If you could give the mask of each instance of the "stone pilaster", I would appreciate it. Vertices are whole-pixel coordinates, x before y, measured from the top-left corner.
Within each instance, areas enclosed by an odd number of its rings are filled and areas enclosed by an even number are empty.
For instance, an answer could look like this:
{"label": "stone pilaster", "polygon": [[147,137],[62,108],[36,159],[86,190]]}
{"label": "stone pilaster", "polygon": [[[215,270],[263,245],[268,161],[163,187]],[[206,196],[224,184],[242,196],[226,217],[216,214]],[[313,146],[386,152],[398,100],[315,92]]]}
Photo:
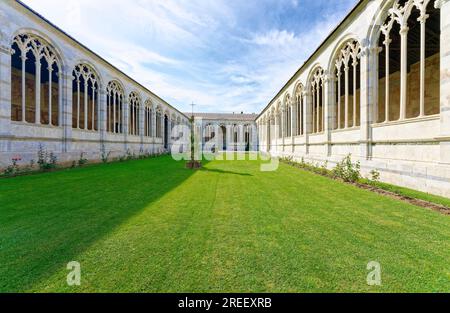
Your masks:
{"label": "stone pilaster", "polygon": [[311,133],[312,129],[312,100],[311,95],[308,91],[304,91],[302,99],[303,99],[303,113],[304,111],[303,119],[304,125],[305,147],[305,154],[309,154],[309,134]]}
{"label": "stone pilaster", "polygon": [[280,152],[284,152],[285,146],[286,127],[286,113],[287,115],[286,108],[284,107],[282,107],[281,112],[281,147],[279,147],[276,149]]}
{"label": "stone pilaster", "polygon": [[167,142],[168,140],[167,145],[168,149],[172,148],[171,147],[172,139],[172,120],[170,116],[168,116],[167,135],[168,133],[167,138]]}
{"label": "stone pilaster", "polygon": [[226,133],[227,140],[226,145],[227,143],[227,151],[233,151],[234,146],[233,143],[233,125],[227,124],[226,127],[227,135]]}
{"label": "stone pilaster", "polygon": [[434,3],[436,8],[440,8],[441,20],[441,32],[440,55],[440,131],[440,137],[441,141],[440,148],[440,162],[446,164],[450,164],[450,0],[438,0]]}
{"label": "stone pilaster", "polygon": [[11,59],[12,51],[9,46],[5,45],[4,43],[0,43],[0,152],[8,152],[10,148],[9,142],[11,134]]}
{"label": "stone pilaster", "polygon": [[145,124],[145,106],[141,104],[140,103],[138,112],[139,116],[139,125],[138,132],[140,139],[141,143],[140,147],[141,153],[144,149],[144,142],[145,128],[144,130]]}
{"label": "stone pilaster", "polygon": [[99,89],[98,99],[99,103],[98,102],[99,110],[99,128],[101,144],[101,149],[103,153],[108,153],[105,149],[105,143],[107,136],[107,94],[105,88],[100,88],[102,89]]}
{"label": "stone pilaster", "polygon": [[240,124],[238,126],[238,151],[242,151],[245,150],[244,130],[244,125]]}
{"label": "stone pilaster", "polygon": [[379,47],[362,47],[360,62],[361,73],[360,102],[360,159],[371,159],[371,140],[372,142],[371,126],[373,119],[375,110],[371,108],[377,106],[378,98],[377,85],[378,87],[378,59]]}
{"label": "stone pilaster", "polygon": [[127,97],[124,97],[123,104],[123,108],[122,112],[123,116],[123,134],[122,134],[124,142],[124,148],[126,152],[128,149],[128,145],[129,129],[130,125],[129,121],[130,111],[128,99]]}
{"label": "stone pilaster", "polygon": [[156,107],[153,107],[151,111],[151,131],[152,143],[155,144],[156,132]]}
{"label": "stone pilaster", "polygon": [[274,119],[274,131],[275,143],[272,149],[274,152],[278,152],[279,134],[280,127],[279,126],[280,121],[279,114],[280,114],[279,112],[275,112]]}
{"label": "stone pilaster", "polygon": [[252,125],[251,128],[251,143],[250,150],[253,151],[258,151],[258,133],[259,127],[255,126],[257,125]]}
{"label": "stone pilaster", "polygon": [[290,105],[291,107],[291,134],[291,152],[294,153],[295,149],[294,140],[295,134],[297,127],[297,112],[296,107],[297,107],[292,100]]}
{"label": "stone pilaster", "polygon": [[335,109],[334,111],[335,105],[335,79],[333,75],[329,74],[324,77],[324,106],[323,104],[325,117],[324,120],[324,131],[327,143],[327,156],[331,156],[332,152],[331,137],[331,132],[333,128],[335,120]]}
{"label": "stone pilaster", "polygon": [[[165,114],[163,113],[161,113],[160,120],[161,121],[160,124],[161,130],[160,128],[160,133],[162,141],[163,147],[165,143],[164,141],[165,139]],[[195,128],[194,129],[195,131]]]}
{"label": "stone pilaster", "polygon": [[68,70],[66,71],[62,71],[60,77],[62,81],[62,95],[61,112],[60,110],[61,118],[61,127],[63,128],[62,149],[63,154],[72,150],[72,129],[73,131],[72,123],[73,105],[72,101],[73,87],[73,78],[72,71]]}

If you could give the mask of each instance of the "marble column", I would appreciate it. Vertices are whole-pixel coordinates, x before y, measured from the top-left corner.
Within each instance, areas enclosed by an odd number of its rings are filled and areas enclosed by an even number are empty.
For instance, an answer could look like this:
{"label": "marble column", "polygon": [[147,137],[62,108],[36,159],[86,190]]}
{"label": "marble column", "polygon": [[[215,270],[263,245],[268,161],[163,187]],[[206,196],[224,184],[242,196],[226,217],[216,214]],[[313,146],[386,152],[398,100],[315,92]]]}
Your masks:
{"label": "marble column", "polygon": [[35,114],[35,124],[39,125],[40,123],[41,125],[41,60],[36,59],[35,66],[35,105],[36,109]]}
{"label": "marble column", "polygon": [[345,83],[345,87],[344,106],[344,128],[348,128],[349,126],[349,67],[347,63],[346,63],[344,67]]}
{"label": "marble column", "polygon": [[407,96],[408,78],[408,72],[407,65],[408,53],[407,49],[408,39],[408,34],[409,28],[406,26],[402,26],[400,31],[401,43],[401,48],[400,55],[401,53],[400,76],[400,115],[399,119],[403,121],[406,117]]}

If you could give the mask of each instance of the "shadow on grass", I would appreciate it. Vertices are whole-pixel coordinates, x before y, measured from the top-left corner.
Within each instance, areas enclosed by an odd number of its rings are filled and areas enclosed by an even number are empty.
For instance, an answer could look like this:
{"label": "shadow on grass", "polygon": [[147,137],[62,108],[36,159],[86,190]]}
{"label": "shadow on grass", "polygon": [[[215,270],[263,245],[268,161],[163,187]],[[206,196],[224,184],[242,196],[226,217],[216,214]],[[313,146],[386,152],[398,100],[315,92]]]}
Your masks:
{"label": "shadow on grass", "polygon": [[22,292],[32,289],[39,282],[43,281],[62,268],[95,242],[114,230],[118,226],[178,186],[196,172],[184,168],[184,162],[175,162],[168,156],[160,158],[112,164],[30,176],[0,181],[0,292]]}
{"label": "shadow on grass", "polygon": [[202,171],[213,172],[213,173],[226,174],[236,175],[243,176],[253,176],[253,175],[246,173],[237,172],[229,171],[224,170],[216,169],[203,168]]}

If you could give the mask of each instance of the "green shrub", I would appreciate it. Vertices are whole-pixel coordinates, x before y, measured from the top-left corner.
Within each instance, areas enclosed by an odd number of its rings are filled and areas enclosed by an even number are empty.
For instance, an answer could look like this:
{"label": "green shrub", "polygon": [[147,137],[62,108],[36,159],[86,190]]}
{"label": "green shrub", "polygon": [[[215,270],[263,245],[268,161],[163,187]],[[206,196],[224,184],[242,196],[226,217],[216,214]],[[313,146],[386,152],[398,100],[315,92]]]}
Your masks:
{"label": "green shrub", "polygon": [[22,159],[19,157],[15,157],[11,159],[12,164],[7,167],[4,171],[3,175],[9,177],[17,175],[20,171],[18,164],[18,162]]}
{"label": "green shrub", "polygon": [[110,150],[107,154],[104,150],[101,155],[102,162],[104,163],[108,163],[111,152]]}
{"label": "green shrub", "polygon": [[370,177],[368,181],[370,184],[375,185],[380,181],[380,172],[374,169],[370,173]]}
{"label": "green shrub", "polygon": [[80,155],[80,157],[78,161],[78,166],[81,167],[85,165],[85,163],[86,165],[88,161],[85,157],[85,153],[83,152],[81,152]]}
{"label": "green shrub", "polygon": [[346,182],[354,183],[359,181],[361,177],[360,168],[360,162],[352,163],[351,156],[351,154],[349,154],[340,162],[335,167],[332,172],[334,177],[337,178],[341,179]]}
{"label": "green shrub", "polygon": [[45,171],[52,170],[50,169],[55,169],[57,166],[57,159],[56,155],[52,152],[48,153],[43,147],[42,145],[39,145],[38,156],[38,160],[37,162],[39,166],[40,170]]}
{"label": "green shrub", "polygon": [[330,175],[330,171],[328,169],[328,161],[325,161],[321,167],[319,168],[319,172],[321,175],[328,176]]}
{"label": "green shrub", "polygon": [[131,153],[130,149],[127,149],[126,154],[126,159],[128,160],[132,160],[136,159],[136,157],[134,153],[135,152]]}

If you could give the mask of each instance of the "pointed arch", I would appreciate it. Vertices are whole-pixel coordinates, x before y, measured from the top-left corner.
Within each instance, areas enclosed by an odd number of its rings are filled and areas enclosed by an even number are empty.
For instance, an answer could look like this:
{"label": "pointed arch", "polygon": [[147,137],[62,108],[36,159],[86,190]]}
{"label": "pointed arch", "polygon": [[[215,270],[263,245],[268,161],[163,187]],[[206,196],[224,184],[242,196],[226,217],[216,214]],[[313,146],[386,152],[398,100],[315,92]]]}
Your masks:
{"label": "pointed arch", "polygon": [[12,38],[11,48],[13,52],[11,58],[11,120],[39,124],[54,126],[59,126],[61,123],[60,119],[62,102],[62,81],[60,78],[62,71],[62,60],[61,55],[57,50],[54,45],[35,32],[27,31],[29,32],[19,32]]}
{"label": "pointed arch", "polygon": [[107,93],[107,131],[114,134],[122,134],[124,130],[124,94],[124,90],[122,85],[118,80],[114,80],[109,82],[106,89]]}
{"label": "pointed arch", "polygon": [[160,105],[157,105],[156,110],[156,137],[158,138],[162,138],[162,129],[163,125],[162,121],[163,117],[162,113],[162,109]]}
{"label": "pointed arch", "polygon": [[147,99],[144,104],[144,110],[143,108],[144,114],[144,136],[149,137],[153,137],[153,122],[154,124],[153,117],[154,112],[153,105],[151,99]]}
{"label": "pointed arch", "polygon": [[84,63],[79,63],[74,68],[72,72],[73,79],[72,94],[72,128],[96,131],[99,131],[99,92],[100,90],[98,76],[97,72],[89,65]]}
{"label": "pointed arch", "polygon": [[361,78],[360,56],[361,46],[358,40],[353,38],[349,38],[339,45],[332,60],[333,67],[330,71],[335,78],[335,89],[334,102],[333,106],[335,111],[336,121],[332,126],[333,129],[356,127],[360,125],[360,100]]}
{"label": "pointed arch", "polygon": [[297,83],[294,90],[294,99],[295,105],[296,123],[295,134],[293,135],[300,136],[304,135],[304,114],[303,97],[303,93],[305,88],[301,82],[297,82]]}
{"label": "pointed arch", "polygon": [[312,107],[311,113],[312,112],[310,121],[312,133],[320,133],[324,131],[325,112],[324,107],[324,99],[325,95],[324,91],[325,79],[325,72],[321,66],[317,65],[313,69],[310,73],[308,81],[309,89],[312,96],[311,109]]}
{"label": "pointed arch", "polygon": [[292,114],[291,97],[289,93],[286,93],[284,97],[283,104],[284,110],[283,123],[284,133],[285,137],[291,137],[292,131]]}
{"label": "pointed arch", "polygon": [[136,136],[140,135],[140,124],[141,102],[141,98],[138,92],[134,91],[132,91],[129,95],[128,99],[129,115],[128,126],[129,124],[128,130],[128,134]]}

